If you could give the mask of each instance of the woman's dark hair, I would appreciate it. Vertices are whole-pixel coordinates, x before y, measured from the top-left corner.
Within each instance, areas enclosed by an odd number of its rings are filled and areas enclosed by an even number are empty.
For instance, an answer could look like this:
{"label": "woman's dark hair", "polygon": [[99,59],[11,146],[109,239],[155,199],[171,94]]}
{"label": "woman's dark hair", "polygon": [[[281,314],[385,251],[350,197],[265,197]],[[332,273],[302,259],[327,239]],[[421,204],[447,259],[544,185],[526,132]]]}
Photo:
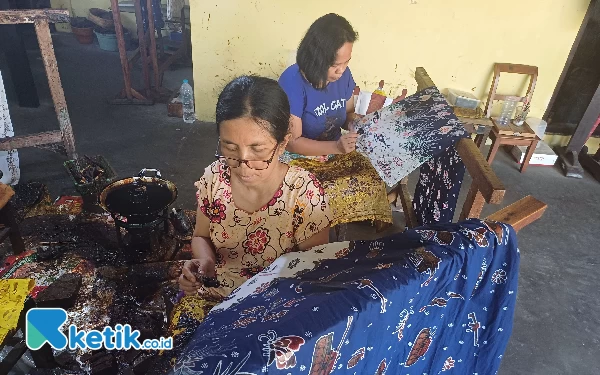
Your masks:
{"label": "woman's dark hair", "polygon": [[327,77],[328,69],[335,63],[337,51],[347,42],[354,43],[358,38],[358,33],[354,30],[349,22],[343,17],[334,13],[330,13],[319,18],[311,25],[301,42],[298,49],[296,61],[299,68],[304,74],[305,77],[312,86],[317,89],[325,89],[327,82]]}
{"label": "woman's dark hair", "polygon": [[224,121],[247,117],[253,119],[258,124],[265,127],[278,143],[282,142],[289,131],[290,107],[287,95],[275,80],[268,78],[256,76],[240,76],[227,84],[219,96],[216,108],[216,116],[217,130],[219,130],[219,125]]}

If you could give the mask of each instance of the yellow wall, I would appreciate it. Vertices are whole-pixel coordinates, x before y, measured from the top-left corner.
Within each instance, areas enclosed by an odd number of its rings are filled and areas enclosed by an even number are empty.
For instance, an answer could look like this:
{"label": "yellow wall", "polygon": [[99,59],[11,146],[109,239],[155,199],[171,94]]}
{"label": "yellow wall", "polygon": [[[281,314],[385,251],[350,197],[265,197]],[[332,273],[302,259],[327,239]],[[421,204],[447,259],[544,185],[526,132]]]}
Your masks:
{"label": "yellow wall", "polygon": [[[355,46],[350,66],[357,84],[368,90],[375,89],[379,80],[384,79],[388,90],[393,94],[403,87],[414,93],[416,86],[413,77],[415,67],[424,66],[441,90],[450,87],[470,91],[483,100],[489,90],[494,62],[510,62],[539,66],[540,75],[533,99],[531,116],[541,117],[547,106],[588,6],[590,0],[396,0],[392,1],[320,0],[293,1],[289,0],[191,0],[191,12],[196,109],[199,120],[213,120],[217,95],[225,84],[234,77],[241,74],[252,73],[276,78],[295,59],[295,51],[305,31],[316,18],[332,11],[347,17],[361,36]],[[501,89],[521,83],[511,79],[501,84]]]}

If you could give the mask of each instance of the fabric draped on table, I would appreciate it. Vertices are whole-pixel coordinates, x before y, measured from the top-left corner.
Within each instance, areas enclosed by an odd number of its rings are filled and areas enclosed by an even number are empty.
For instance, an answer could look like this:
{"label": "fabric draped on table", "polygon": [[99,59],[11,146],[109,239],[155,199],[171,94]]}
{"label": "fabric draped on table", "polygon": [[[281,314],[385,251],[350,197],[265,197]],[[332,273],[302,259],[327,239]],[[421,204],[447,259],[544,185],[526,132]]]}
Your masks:
{"label": "fabric draped on table", "polygon": [[438,224],[421,227],[375,241],[342,242],[316,247],[304,252],[285,254],[235,291],[223,302],[212,309],[176,361],[173,374],[224,374],[305,373],[309,375],[342,374],[437,374],[451,369],[460,374],[494,374],[498,369],[511,333],[517,293],[519,258],[515,231],[506,224],[471,219],[457,224]]}
{"label": "fabric draped on table", "polygon": [[[0,151],[0,169],[4,175],[0,178],[0,182],[9,185],[14,185],[18,184],[20,178],[19,157],[17,150],[10,150],[6,151]],[[13,127],[8,107],[8,103],[1,72],[0,73],[0,139],[14,136]]]}
{"label": "fabric draped on table", "polygon": [[333,218],[331,226],[353,222],[366,221],[373,221],[379,228],[383,228],[392,224],[392,214],[387,198],[386,186],[367,158],[356,152],[340,155],[317,157],[307,157],[286,152],[280,160],[291,165],[303,168],[314,174],[323,185],[328,196]]}

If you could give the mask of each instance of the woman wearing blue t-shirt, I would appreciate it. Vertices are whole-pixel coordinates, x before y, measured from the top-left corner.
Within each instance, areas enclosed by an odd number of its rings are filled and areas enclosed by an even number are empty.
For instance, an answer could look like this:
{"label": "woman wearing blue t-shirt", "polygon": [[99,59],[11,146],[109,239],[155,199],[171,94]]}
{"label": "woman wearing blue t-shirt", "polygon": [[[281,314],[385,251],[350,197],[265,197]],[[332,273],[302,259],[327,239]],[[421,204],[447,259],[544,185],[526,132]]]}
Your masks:
{"label": "woman wearing blue t-shirt", "polygon": [[392,223],[391,211],[387,198],[385,185],[367,158],[356,152],[355,147],[358,134],[352,131],[343,132],[354,116],[354,105],[353,92],[356,85],[348,65],[351,59],[353,44],[358,39],[358,34],[346,19],[336,14],[328,14],[318,19],[311,25],[299,46],[296,59],[297,63],[287,68],[280,77],[279,82],[289,98],[291,113],[291,138],[283,159],[293,165],[300,166],[314,173],[325,186],[334,218],[332,225],[358,221],[371,220],[380,228]]}

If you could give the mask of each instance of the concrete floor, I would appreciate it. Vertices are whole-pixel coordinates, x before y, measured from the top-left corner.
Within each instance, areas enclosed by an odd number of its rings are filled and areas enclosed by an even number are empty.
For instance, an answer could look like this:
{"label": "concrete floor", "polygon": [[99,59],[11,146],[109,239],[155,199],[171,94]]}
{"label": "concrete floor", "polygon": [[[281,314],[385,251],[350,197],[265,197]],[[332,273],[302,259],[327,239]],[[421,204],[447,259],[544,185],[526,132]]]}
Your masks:
{"label": "concrete floor", "polygon": [[[508,189],[502,205],[485,207],[483,215],[487,215],[531,193],[549,205],[544,217],[520,232],[521,267],[517,309],[513,334],[499,373],[504,375],[521,374],[535,375],[600,374],[600,304],[600,277],[597,271],[600,247],[597,235],[600,230],[600,183],[587,176],[583,179],[567,179],[554,167],[530,167],[524,175],[518,173],[518,166],[504,152],[500,152],[492,167]],[[143,168],[159,168],[163,176],[177,184],[179,191],[178,207],[194,208],[194,183],[212,159],[217,141],[215,125],[210,123],[185,124],[181,119],[168,118],[165,104],[150,106],[109,106],[105,100],[120,91],[122,82],[118,53],[100,51],[97,45],[85,46],[77,44],[70,35],[57,35],[55,39],[56,54],[79,153],[90,155],[103,154],[122,177],[131,176]],[[47,151],[35,149],[19,150],[22,181],[36,180],[46,184],[53,195],[74,193],[73,186],[63,166],[64,158]],[[30,57],[42,103],[39,109],[20,109],[13,100],[10,105],[16,135],[58,129],[39,53],[31,50]],[[166,88],[176,89],[183,78],[192,78],[191,68],[167,72],[165,79]],[[360,238],[375,238],[372,228],[364,224],[357,224],[349,231]],[[4,62],[0,62],[10,99],[14,97]],[[402,229],[402,214],[397,214],[398,224],[387,233]],[[139,79],[139,68],[135,74]]]}

